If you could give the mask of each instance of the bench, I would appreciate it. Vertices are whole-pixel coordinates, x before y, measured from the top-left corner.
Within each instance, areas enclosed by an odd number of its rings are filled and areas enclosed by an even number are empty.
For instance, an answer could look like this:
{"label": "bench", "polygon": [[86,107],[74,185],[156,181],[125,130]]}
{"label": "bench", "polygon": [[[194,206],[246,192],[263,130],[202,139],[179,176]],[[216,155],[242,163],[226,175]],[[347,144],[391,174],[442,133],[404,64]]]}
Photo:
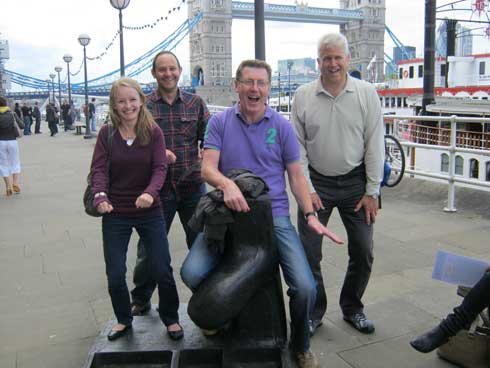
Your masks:
{"label": "bench", "polygon": [[80,122],[77,122],[72,125],[75,129],[75,134],[77,135],[81,135],[82,133],[82,128],[85,129],[86,127],[84,123]]}

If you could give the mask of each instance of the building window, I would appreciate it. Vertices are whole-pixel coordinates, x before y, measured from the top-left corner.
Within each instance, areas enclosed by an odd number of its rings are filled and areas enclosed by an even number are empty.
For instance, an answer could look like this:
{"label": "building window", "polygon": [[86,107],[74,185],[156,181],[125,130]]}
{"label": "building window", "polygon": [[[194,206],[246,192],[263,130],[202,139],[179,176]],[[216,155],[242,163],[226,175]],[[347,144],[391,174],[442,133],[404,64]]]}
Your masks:
{"label": "building window", "polygon": [[464,161],[462,157],[460,156],[456,156],[455,163],[455,174],[458,175],[463,175],[464,169]]}
{"label": "building window", "polygon": [[479,75],[484,75],[485,73],[485,64],[487,64],[483,61],[479,63]]}
{"label": "building window", "polygon": [[418,78],[422,78],[423,76],[423,65],[419,65],[418,68]]}
{"label": "building window", "polygon": [[414,78],[414,66],[410,66],[409,69],[409,78],[412,79]]}
{"label": "building window", "polygon": [[441,155],[441,169],[440,167],[441,172],[448,173],[449,171],[449,158],[448,154],[444,153],[442,154]]}
{"label": "building window", "polygon": [[473,178],[478,179],[479,177],[479,161],[476,159],[471,159],[470,162],[470,170],[469,174],[470,178]]}

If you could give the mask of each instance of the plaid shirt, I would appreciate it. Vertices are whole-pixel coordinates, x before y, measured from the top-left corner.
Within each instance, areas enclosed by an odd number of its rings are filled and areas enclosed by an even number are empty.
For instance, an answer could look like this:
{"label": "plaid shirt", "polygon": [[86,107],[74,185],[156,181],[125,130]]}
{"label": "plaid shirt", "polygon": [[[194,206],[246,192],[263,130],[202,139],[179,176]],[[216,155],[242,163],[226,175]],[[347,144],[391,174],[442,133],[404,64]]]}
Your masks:
{"label": "plaid shirt", "polygon": [[[164,133],[166,148],[174,153],[177,158],[175,164],[169,164],[166,179],[160,193],[162,199],[167,199],[173,191],[177,200],[187,197],[199,191],[203,182],[200,173],[200,169],[195,170],[200,161],[198,150],[202,147],[204,134],[210,114],[204,101],[200,96],[178,89],[177,97],[173,103],[169,104],[161,98],[157,90],[148,96],[146,105],[156,122]],[[201,142],[199,147],[197,141]]]}

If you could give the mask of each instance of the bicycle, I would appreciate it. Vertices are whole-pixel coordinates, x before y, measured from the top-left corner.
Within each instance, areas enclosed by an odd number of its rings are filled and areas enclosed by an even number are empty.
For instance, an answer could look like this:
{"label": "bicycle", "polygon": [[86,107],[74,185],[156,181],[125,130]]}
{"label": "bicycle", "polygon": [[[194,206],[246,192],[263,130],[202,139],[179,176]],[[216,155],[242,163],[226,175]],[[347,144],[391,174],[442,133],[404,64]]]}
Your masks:
{"label": "bicycle", "polygon": [[398,140],[398,139],[391,135],[384,135],[385,151],[385,163],[383,180],[382,182],[382,186],[393,187],[399,184],[403,177],[405,170],[405,153],[402,146]]}

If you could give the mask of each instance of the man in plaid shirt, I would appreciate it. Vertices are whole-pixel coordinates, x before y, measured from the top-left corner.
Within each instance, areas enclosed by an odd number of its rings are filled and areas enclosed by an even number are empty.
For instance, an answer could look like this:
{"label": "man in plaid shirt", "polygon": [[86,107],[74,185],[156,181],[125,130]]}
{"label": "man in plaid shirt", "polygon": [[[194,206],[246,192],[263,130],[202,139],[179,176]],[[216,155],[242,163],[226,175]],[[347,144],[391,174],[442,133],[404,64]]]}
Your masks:
{"label": "man in plaid shirt", "polygon": [[[197,234],[190,229],[187,224],[194,212],[199,200],[206,190],[200,175],[200,153],[208,120],[210,116],[206,104],[198,95],[186,92],[178,87],[178,83],[182,70],[180,63],[176,55],[169,51],[160,51],[153,60],[152,73],[158,84],[158,89],[147,97],[147,107],[164,134],[166,146],[166,153],[168,168],[166,179],[160,193],[166,226],[167,234],[177,212],[186,235],[187,248],[190,248]],[[150,299],[157,283],[150,278],[149,265],[141,239],[138,243],[137,258],[133,279],[135,287],[131,292],[132,298],[132,315],[140,315],[147,312],[151,307]]]}

